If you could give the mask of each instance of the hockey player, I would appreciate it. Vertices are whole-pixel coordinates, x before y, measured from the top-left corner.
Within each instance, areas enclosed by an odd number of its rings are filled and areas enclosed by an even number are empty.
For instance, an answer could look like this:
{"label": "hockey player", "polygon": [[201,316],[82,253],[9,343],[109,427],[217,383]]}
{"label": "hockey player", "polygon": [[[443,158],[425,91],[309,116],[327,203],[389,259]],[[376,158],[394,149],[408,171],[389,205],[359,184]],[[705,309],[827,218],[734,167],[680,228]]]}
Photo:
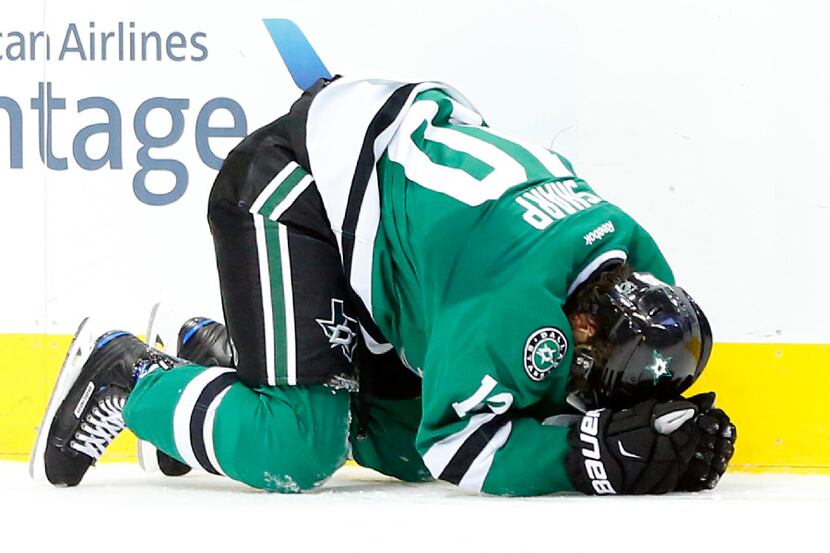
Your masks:
{"label": "hockey player", "polygon": [[84,356],[80,374],[59,378],[33,454],[33,471],[56,485],[76,485],[124,424],[159,449],[165,472],[175,474],[196,467],[266,489],[292,493],[320,485],[345,461],[349,442],[356,462],[408,481],[438,478],[471,490],[504,495],[536,495],[574,489],[591,494],[655,493],[713,488],[731,458],[736,431],[724,412],[713,407],[714,394],[680,397],[703,370],[711,350],[711,330],[699,306],[675,283],[670,268],[650,236],[631,217],[593,191],[558,153],[492,131],[463,95],[444,84],[337,79],[317,81],[284,116],[250,135],[229,154],[210,194],[209,209],[227,328],[208,320],[189,320],[179,334],[180,359],[161,354],[123,331],[104,334]]}

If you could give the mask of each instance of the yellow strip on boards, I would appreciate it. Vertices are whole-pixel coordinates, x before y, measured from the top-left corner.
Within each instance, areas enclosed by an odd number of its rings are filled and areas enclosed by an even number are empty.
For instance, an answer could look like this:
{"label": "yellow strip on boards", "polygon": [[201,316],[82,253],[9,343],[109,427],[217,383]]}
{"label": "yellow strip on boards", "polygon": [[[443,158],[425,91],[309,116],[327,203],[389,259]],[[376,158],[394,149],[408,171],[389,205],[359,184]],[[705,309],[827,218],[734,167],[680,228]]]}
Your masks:
{"label": "yellow strip on boards", "polygon": [[[731,466],[736,469],[758,471],[830,472],[830,410],[826,407],[830,381],[830,371],[822,368],[830,365],[830,345],[792,344],[744,344],[720,343],[715,345],[710,363],[703,375],[689,393],[713,390],[718,393],[718,405],[726,410],[735,422],[738,429],[737,450]],[[71,339],[70,335],[16,334],[0,334],[0,459],[27,459],[52,386]],[[135,460],[135,437],[125,431],[107,451],[104,460]]]}
{"label": "yellow strip on boards", "polygon": [[[40,423],[59,370],[73,335],[27,334],[0,334],[0,412],[0,459],[28,460],[29,454],[37,435],[37,427]],[[128,431],[118,436],[107,450],[101,461],[135,461],[136,442],[133,434]]]}
{"label": "yellow strip on boards", "polygon": [[737,426],[738,436],[733,467],[756,471],[830,472],[830,412],[827,408],[827,398],[830,385],[830,345],[818,344],[716,344],[709,365],[699,380],[688,393],[715,391],[718,395],[718,405],[728,413]]}

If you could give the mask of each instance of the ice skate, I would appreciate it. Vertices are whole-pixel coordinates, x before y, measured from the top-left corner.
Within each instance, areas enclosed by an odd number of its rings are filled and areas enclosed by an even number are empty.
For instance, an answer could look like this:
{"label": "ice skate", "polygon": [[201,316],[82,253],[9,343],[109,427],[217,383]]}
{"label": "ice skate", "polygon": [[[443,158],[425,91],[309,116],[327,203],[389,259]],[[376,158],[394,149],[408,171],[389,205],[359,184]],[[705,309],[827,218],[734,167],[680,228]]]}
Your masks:
{"label": "ice skate", "polygon": [[177,345],[177,357],[187,360],[200,365],[209,366],[233,367],[233,353],[226,327],[222,324],[208,318],[200,317],[193,317],[185,322],[179,331]]}
{"label": "ice skate", "polygon": [[112,441],[124,429],[123,407],[138,378],[157,367],[170,368],[179,361],[150,348],[133,335],[123,331],[111,331],[92,341],[86,318],[79,328],[66,356],[42,422],[30,462],[30,474],[36,480],[46,480],[57,486],[75,486],[81,481],[88,468],[98,460]]}
{"label": "ice skate", "polygon": [[[233,355],[226,327],[220,323],[204,317],[193,317],[184,322],[178,333],[176,357],[205,366],[233,367]],[[191,467],[157,449],[153,444],[139,439],[137,451],[140,466],[147,472],[155,472],[159,471],[168,476],[181,476],[190,472]],[[147,334],[149,343],[154,343],[164,348],[165,338],[162,328],[164,316],[158,303],[152,310]]]}

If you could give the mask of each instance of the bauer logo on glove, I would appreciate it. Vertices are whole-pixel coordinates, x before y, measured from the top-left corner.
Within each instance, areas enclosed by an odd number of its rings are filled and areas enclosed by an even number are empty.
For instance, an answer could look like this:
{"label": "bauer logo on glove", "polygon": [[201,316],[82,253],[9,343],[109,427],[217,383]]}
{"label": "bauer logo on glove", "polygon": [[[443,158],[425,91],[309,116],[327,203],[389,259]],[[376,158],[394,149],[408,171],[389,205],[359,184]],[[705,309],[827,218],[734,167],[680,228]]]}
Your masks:
{"label": "bauer logo on glove", "polygon": [[601,459],[600,452],[599,441],[597,437],[599,418],[601,410],[593,410],[585,414],[580,423],[580,440],[588,447],[584,447],[581,452],[584,458],[584,465],[586,473],[590,479],[593,487],[596,494],[600,495],[617,493],[611,484],[608,480],[606,469]]}
{"label": "bauer logo on glove", "polygon": [[694,455],[700,438],[692,421],[699,411],[694,403],[684,400],[661,402],[651,400],[637,404],[633,408],[616,411],[608,410],[589,411],[571,430],[568,439],[572,449],[567,458],[566,467],[572,483],[576,489],[588,494],[659,494],[674,490]]}

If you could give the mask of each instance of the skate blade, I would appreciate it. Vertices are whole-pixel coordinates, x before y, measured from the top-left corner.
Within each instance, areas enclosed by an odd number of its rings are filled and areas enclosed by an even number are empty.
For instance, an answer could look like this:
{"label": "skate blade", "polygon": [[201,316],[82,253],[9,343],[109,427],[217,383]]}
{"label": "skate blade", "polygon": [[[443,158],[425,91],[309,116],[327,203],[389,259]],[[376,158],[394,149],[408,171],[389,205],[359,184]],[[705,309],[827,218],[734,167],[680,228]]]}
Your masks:
{"label": "skate blade", "polygon": [[155,473],[161,471],[158,462],[158,449],[150,443],[139,439],[137,442],[137,456],[139,464],[143,471],[149,473]]}
{"label": "skate blade", "polygon": [[166,336],[162,336],[163,332],[161,329],[168,317],[161,303],[157,303],[152,306],[148,321],[148,325],[146,333],[146,343],[152,347],[161,351],[165,350],[165,342]]}
{"label": "skate blade", "polygon": [[69,347],[64,361],[59,372],[43,418],[38,428],[37,437],[30,457],[29,470],[31,478],[37,481],[46,481],[45,465],[44,456],[48,440],[49,431],[56,412],[80,374],[82,367],[89,358],[94,349],[95,342],[97,337],[88,317],[82,320]]}
{"label": "skate blade", "polygon": [[[146,334],[146,343],[159,351],[164,351],[168,343],[172,347],[176,342],[176,335],[169,336],[169,328],[171,315],[166,311],[161,303],[155,303],[151,309]],[[150,473],[159,472],[157,448],[149,442],[138,439],[136,452],[139,464],[143,471]]]}

